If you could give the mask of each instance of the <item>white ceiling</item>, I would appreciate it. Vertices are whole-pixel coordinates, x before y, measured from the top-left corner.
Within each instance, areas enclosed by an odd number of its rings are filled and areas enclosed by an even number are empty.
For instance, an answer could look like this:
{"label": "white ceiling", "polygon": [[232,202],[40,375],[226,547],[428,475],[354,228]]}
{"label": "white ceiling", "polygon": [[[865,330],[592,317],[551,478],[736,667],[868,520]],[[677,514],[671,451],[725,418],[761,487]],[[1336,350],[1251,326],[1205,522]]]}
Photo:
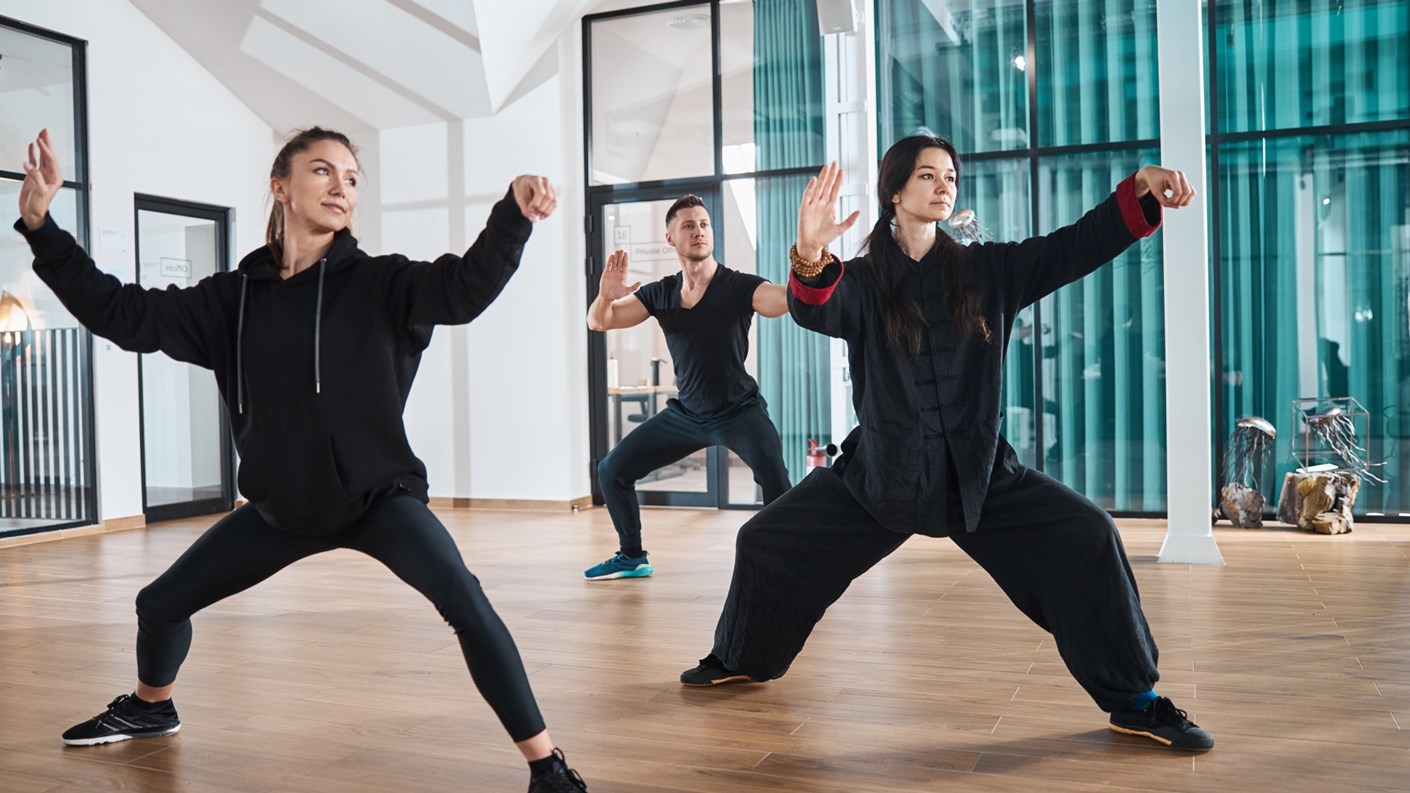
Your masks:
{"label": "white ceiling", "polygon": [[[621,3],[581,0],[129,0],[279,133],[316,123],[353,132],[488,116],[557,72],[556,42],[568,27],[577,24],[583,14]],[[484,34],[492,36],[493,46],[485,47]]]}
{"label": "white ceiling", "polygon": [[[584,15],[640,7],[652,0],[129,0],[279,134],[316,124],[355,133],[490,116],[559,72],[558,43],[565,34],[577,35]],[[639,180],[708,144],[711,136],[708,5],[604,20],[594,28],[594,116],[600,116],[595,161],[610,181]],[[753,13],[751,0],[722,0],[726,100],[725,141],[752,140]],[[712,151],[705,160],[712,170]]]}

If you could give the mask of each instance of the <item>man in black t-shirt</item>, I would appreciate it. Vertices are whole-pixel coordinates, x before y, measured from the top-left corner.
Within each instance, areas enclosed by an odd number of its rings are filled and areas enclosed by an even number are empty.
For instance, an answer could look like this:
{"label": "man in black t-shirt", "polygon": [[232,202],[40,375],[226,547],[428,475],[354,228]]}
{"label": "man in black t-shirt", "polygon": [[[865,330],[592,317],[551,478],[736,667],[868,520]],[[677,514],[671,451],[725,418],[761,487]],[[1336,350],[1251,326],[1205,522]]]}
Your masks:
{"label": "man in black t-shirt", "polygon": [[678,397],[668,401],[667,408],[624,437],[597,466],[599,484],[620,539],[620,549],[614,557],[585,571],[585,578],[596,580],[650,576],[654,572],[642,547],[640,512],[634,484],[648,473],[710,446],[721,445],[736,453],[753,471],[767,505],[790,487],[778,431],[768,417],[757,383],[745,370],[750,325],[756,312],[768,318],[788,314],[786,287],[723,266],[713,258],[713,229],[701,198],[688,194],[674,203],[666,215],[666,242],[676,250],[682,271],[646,285],[627,283],[628,256],[621,249],[612,254],[602,275],[599,294],[588,309],[587,324],[595,331],[632,327],[654,316],[663,330],[674,364]]}

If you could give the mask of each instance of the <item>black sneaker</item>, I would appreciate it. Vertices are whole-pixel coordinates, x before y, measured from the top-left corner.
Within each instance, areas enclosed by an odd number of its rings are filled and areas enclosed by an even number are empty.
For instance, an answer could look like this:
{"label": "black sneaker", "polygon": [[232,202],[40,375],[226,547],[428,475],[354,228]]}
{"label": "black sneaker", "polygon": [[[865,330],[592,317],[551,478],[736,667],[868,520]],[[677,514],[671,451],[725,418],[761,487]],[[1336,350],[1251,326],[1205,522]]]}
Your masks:
{"label": "black sneaker", "polygon": [[137,738],[154,738],[174,734],[180,729],[180,721],[172,702],[168,700],[155,707],[143,707],[133,694],[124,694],[113,700],[104,712],[63,732],[62,739],[65,744],[79,746],[102,744]]}
{"label": "black sneaker", "polygon": [[723,665],[722,661],[712,654],[700,660],[699,665],[682,673],[680,679],[682,685],[704,687],[739,682],[751,682],[751,678],[747,675],[729,670]]}
{"label": "black sneaker", "polygon": [[1112,731],[1149,738],[1174,749],[1203,750],[1211,749],[1214,744],[1212,735],[1188,719],[1186,711],[1176,708],[1168,697],[1160,697],[1145,711],[1124,710],[1111,713],[1109,726]]}
{"label": "black sneaker", "polygon": [[555,748],[552,756],[556,760],[551,771],[531,780],[528,793],[580,793],[587,790],[586,784],[577,772],[566,765],[566,760],[561,750]]}

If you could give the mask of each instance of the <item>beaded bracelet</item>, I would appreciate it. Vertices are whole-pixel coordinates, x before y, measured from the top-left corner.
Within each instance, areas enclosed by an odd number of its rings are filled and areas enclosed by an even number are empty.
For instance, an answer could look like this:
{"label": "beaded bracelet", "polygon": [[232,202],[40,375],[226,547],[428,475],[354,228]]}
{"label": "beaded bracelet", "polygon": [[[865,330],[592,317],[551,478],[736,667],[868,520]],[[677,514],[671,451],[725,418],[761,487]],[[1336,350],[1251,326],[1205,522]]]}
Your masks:
{"label": "beaded bracelet", "polygon": [[810,260],[802,258],[798,252],[795,244],[790,247],[790,259],[792,271],[800,278],[810,279],[815,277],[823,271],[833,258],[825,245],[822,250],[819,260]]}

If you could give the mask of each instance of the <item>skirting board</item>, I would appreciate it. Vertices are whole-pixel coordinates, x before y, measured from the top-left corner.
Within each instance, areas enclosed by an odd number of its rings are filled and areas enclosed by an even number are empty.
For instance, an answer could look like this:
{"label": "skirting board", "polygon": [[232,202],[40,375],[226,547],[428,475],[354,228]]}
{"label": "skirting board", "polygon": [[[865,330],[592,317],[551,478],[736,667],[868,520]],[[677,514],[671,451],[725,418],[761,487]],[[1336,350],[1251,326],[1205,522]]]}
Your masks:
{"label": "skirting board", "polygon": [[99,524],[30,534],[7,538],[0,538],[0,549],[44,542],[48,542],[87,536],[124,531],[146,527],[147,523],[143,515],[110,519]]}
{"label": "skirting board", "polygon": [[544,511],[553,512],[574,511],[591,507],[593,502],[590,495],[562,501],[544,500],[486,499],[431,497],[430,506],[438,508],[505,510],[524,511]]}

